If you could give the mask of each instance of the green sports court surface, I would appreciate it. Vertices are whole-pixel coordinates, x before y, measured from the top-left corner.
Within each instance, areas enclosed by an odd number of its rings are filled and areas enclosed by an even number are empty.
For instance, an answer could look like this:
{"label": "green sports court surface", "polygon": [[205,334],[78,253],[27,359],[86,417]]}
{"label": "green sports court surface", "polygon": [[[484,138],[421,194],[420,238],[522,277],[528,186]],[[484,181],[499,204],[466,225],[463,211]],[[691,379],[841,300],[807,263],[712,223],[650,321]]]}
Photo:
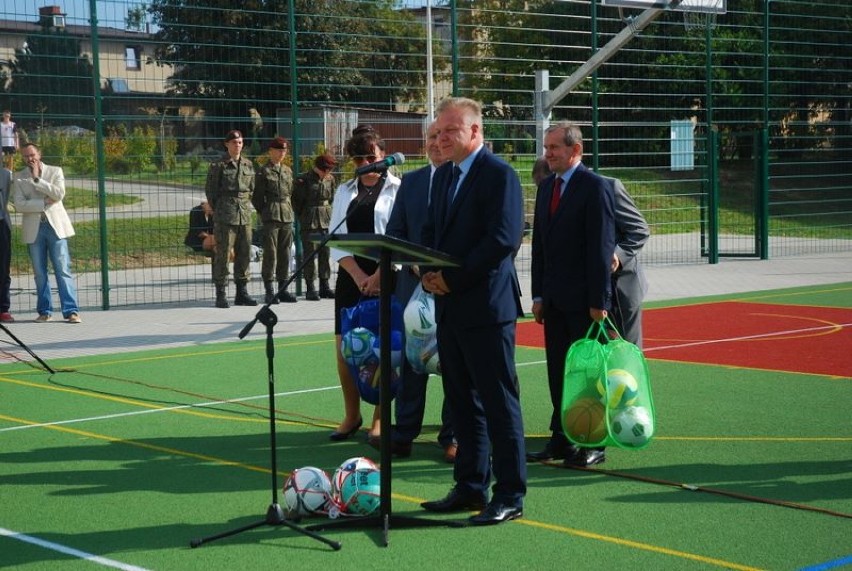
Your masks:
{"label": "green sports court surface", "polygon": [[[287,526],[263,526],[191,549],[190,541],[261,521],[272,500],[266,354],[263,341],[240,341],[187,348],[54,360],[51,375],[32,361],[0,364],[0,568],[25,569],[450,569],[834,569],[852,565],[852,283],[651,304],[646,311],[645,336],[658,423],[654,441],[642,451],[611,449],[600,469],[566,469],[550,464],[531,464],[524,519],[489,528],[421,527],[390,529],[388,546],[383,548],[379,528],[328,529],[318,533],[343,545],[339,552]],[[330,334],[275,339],[275,379],[278,488],[292,469],[310,465],[332,472],[346,458],[379,455],[360,436],[339,444],[327,440],[342,411]],[[425,515],[418,503],[443,496],[452,484],[452,472],[435,441],[441,392],[439,379],[430,380],[426,425],[411,457],[392,461],[392,513],[447,521],[462,517]],[[519,326],[517,359],[528,446],[535,450],[544,445],[550,411],[539,327],[526,321]]]}

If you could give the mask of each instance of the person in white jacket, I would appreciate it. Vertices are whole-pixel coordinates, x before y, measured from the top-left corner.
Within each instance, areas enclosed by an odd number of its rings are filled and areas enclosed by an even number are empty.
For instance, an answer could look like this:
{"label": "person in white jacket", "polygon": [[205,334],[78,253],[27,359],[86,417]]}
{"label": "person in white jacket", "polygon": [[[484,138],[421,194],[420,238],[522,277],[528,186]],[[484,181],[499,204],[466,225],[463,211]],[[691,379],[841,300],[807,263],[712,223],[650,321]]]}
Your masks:
{"label": "person in white jacket", "polygon": [[74,235],[74,229],[62,202],[66,194],[64,174],[61,168],[42,164],[40,148],[32,143],[25,143],[20,150],[27,167],[15,173],[12,188],[13,202],[17,211],[22,214],[22,237],[28,248],[33,267],[37,293],[37,313],[36,322],[49,322],[52,318],[53,308],[51,291],[47,273],[47,263],[49,258],[55,274],[63,318],[70,323],[81,323],[75,281],[70,269],[70,255],[66,239]]}

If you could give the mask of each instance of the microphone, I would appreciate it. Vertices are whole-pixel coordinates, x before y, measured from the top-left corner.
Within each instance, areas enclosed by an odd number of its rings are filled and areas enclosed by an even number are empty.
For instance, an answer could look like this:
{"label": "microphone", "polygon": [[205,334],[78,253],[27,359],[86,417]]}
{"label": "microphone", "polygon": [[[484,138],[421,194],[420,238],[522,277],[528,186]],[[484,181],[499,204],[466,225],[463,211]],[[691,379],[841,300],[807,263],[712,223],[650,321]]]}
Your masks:
{"label": "microphone", "polygon": [[394,165],[402,165],[405,161],[405,156],[401,153],[398,152],[379,161],[358,167],[354,173],[358,176],[374,172],[384,172]]}

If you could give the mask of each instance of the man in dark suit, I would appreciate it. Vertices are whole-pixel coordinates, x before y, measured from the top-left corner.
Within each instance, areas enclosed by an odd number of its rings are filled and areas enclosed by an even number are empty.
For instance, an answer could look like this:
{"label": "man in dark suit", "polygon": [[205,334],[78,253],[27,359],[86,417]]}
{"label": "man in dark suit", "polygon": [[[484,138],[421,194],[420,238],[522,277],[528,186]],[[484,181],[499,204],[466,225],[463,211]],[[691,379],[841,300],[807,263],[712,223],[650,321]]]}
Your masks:
{"label": "man in dark suit", "polygon": [[[516,171],[485,148],[480,104],[467,98],[448,98],[439,104],[436,123],[442,157],[450,162],[435,171],[433,198],[423,230],[423,243],[459,259],[462,265],[424,273],[422,287],[436,296],[437,338],[444,390],[452,409],[458,449],[454,470],[455,485],[444,499],[422,503],[425,510],[440,512],[483,510],[468,520],[473,525],[496,524],[522,517],[526,483],[524,434],[514,357],[516,320],[522,314],[519,286],[512,257],[521,239],[523,228],[523,197]],[[492,497],[486,506],[492,470],[495,478]]]}
{"label": "man in dark suit", "polygon": [[[642,329],[642,304],[648,288],[648,282],[642,265],[638,256],[650,236],[649,226],[620,179],[604,176],[613,189],[615,204],[615,214],[616,246],[611,267],[612,273],[613,295],[611,318],[622,337],[641,348],[643,344]],[[551,172],[545,157],[541,157],[535,163],[532,170],[532,177],[537,188]]]}
{"label": "man in dark suit", "polygon": [[536,322],[544,325],[547,371],[553,410],[550,424],[551,438],[543,451],[527,454],[528,461],[563,458],[568,465],[590,466],[602,462],[605,457],[602,449],[577,448],[570,444],[562,431],[560,413],[562,399],[565,359],[571,344],[585,335],[592,323],[605,319],[611,300],[611,266],[615,249],[614,203],[612,185],[582,164],[582,133],[575,124],[564,122],[550,127],[545,134],[545,157],[553,173],[538,186],[534,215],[531,270],[533,306],[532,311]]}
{"label": "man in dark suit", "polygon": [[[433,123],[427,128],[426,151],[430,164],[407,174],[403,177],[386,230],[386,234],[417,244],[422,244],[422,229],[430,202],[430,191],[432,178],[436,169],[445,162],[442,157],[438,145],[437,129]],[[404,358],[401,386],[395,400],[396,423],[392,433],[392,452],[395,456],[407,457],[411,454],[412,442],[421,432],[425,409],[428,374],[415,372]],[[454,437],[449,406],[445,397],[442,407],[442,425],[437,439],[444,451],[444,459],[451,463],[456,460],[457,444]],[[397,275],[396,296],[404,305],[410,299],[420,279],[419,267],[404,267]]]}

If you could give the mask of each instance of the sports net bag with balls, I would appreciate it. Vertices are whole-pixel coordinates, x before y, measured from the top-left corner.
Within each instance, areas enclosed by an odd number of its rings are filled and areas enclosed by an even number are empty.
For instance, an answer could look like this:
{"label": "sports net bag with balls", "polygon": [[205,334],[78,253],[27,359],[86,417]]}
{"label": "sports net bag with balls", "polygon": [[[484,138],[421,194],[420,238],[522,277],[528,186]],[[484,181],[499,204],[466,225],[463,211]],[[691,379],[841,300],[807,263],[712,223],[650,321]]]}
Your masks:
{"label": "sports net bag with balls", "polygon": [[441,374],[436,335],[437,328],[435,310],[435,303],[433,294],[426,292],[419,282],[403,312],[403,317],[405,328],[405,355],[412,369],[418,373]]}
{"label": "sports net bag with balls", "polygon": [[636,345],[625,340],[617,333],[611,321],[606,320],[615,338],[611,340],[603,322],[592,324],[585,337],[572,344],[566,357],[561,415],[563,429],[568,439],[578,446],[587,447],[615,446],[637,450],[648,445],[654,433],[655,415],[648,371],[644,355]]}
{"label": "sports net bag with balls", "polygon": [[[380,400],[380,382],[381,378],[380,357],[380,298],[361,299],[354,307],[341,309],[341,343],[339,349],[348,367],[362,399],[371,404],[378,405]],[[393,295],[391,301],[391,319],[390,328],[391,350],[391,398],[395,397],[400,381],[402,360],[404,356],[404,340],[403,313],[401,305]]]}

